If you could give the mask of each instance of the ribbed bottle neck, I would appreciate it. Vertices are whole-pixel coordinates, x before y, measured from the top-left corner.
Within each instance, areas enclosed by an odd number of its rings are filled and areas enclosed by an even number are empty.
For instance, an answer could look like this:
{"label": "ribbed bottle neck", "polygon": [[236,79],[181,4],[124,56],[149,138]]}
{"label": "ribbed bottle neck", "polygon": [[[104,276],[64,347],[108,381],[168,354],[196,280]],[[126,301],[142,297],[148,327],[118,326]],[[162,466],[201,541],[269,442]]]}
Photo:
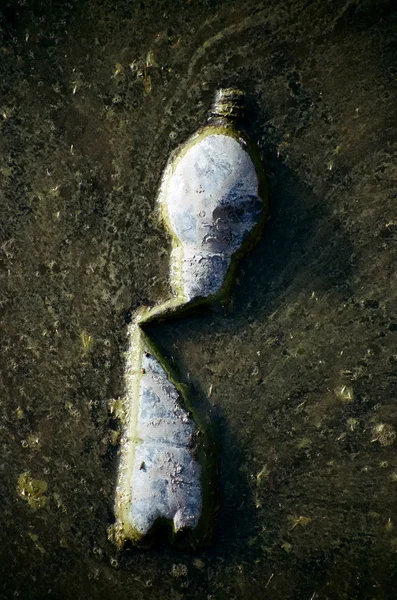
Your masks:
{"label": "ribbed bottle neck", "polygon": [[236,88],[221,88],[216,92],[214,100],[209,112],[209,121],[220,120],[242,120],[244,116],[245,102],[245,96],[243,92]]}

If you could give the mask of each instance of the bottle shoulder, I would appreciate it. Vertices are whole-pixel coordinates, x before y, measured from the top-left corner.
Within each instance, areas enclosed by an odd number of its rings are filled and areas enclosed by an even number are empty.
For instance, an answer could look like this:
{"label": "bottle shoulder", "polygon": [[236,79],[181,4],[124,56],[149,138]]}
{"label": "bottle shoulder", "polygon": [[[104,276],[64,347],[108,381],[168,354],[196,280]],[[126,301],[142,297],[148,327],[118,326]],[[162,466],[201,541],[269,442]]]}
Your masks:
{"label": "bottle shoulder", "polygon": [[[264,170],[257,147],[243,130],[234,126],[234,123],[226,120],[220,122],[210,123],[203,126],[188,138],[186,142],[179,146],[172,152],[168,162],[167,167],[163,175],[163,182],[170,177],[187,154],[193,151],[194,155],[199,155],[201,151],[206,152],[210,149],[215,152],[231,151],[232,148],[234,153],[237,157],[241,151],[248,154],[254,165],[259,179],[262,180],[264,176]],[[225,145],[219,143],[221,137],[225,137]],[[230,144],[230,138],[238,143],[236,144]]]}

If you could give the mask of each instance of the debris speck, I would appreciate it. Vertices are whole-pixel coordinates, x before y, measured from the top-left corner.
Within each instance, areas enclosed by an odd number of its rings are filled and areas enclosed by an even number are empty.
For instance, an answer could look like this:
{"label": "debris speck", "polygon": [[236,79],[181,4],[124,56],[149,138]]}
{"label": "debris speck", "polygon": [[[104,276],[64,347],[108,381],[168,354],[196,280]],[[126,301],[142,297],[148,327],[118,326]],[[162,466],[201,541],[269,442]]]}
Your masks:
{"label": "debris speck", "polygon": [[188,570],[186,565],[182,563],[178,563],[180,564],[173,564],[172,567],[171,571],[171,575],[176,578],[186,577],[188,573]]}
{"label": "debris speck", "polygon": [[311,447],[312,443],[312,441],[307,437],[303,437],[297,442],[296,447],[299,449],[307,449]]}
{"label": "debris speck", "polygon": [[345,402],[352,402],[354,398],[354,394],[352,386],[342,385],[335,388],[334,392],[337,397],[341,400]]}
{"label": "debris speck", "polygon": [[17,486],[17,492],[21,499],[27,502],[31,508],[36,509],[43,508],[46,506],[48,498],[45,494],[48,487],[46,481],[32,478],[30,472],[28,471],[21,474],[18,479]]}
{"label": "debris speck", "polygon": [[85,356],[88,354],[92,347],[93,343],[93,339],[91,335],[89,335],[86,331],[82,331],[80,335],[81,340],[82,344],[83,354]]}
{"label": "debris speck", "polygon": [[347,421],[348,429],[353,432],[354,431],[355,431],[357,426],[359,422],[357,419],[353,418],[349,418]]}
{"label": "debris speck", "polygon": [[282,549],[286,551],[284,552],[290,553],[292,549],[292,544],[291,544],[288,542],[284,542],[281,546]]}
{"label": "debris speck", "polygon": [[290,522],[291,526],[290,531],[294,530],[298,525],[302,527],[306,527],[308,525],[312,522],[312,518],[303,516],[302,515],[298,517],[295,515],[289,515],[288,518],[289,523]]}
{"label": "debris speck", "polygon": [[388,446],[392,445],[395,441],[396,437],[396,433],[394,428],[392,425],[384,423],[379,423],[373,427],[372,432],[372,436],[371,443],[379,442],[381,446]]}
{"label": "debris speck", "polygon": [[121,63],[117,62],[115,66],[115,68],[114,72],[112,76],[114,78],[121,74],[123,74],[124,70],[123,66]]}
{"label": "debris speck", "polygon": [[391,519],[390,516],[385,526],[385,531],[387,532],[391,532],[393,529],[393,524]]}
{"label": "debris speck", "polygon": [[203,569],[205,567],[205,563],[201,559],[197,558],[195,559],[194,559],[192,563],[194,567],[198,568],[199,569]]}

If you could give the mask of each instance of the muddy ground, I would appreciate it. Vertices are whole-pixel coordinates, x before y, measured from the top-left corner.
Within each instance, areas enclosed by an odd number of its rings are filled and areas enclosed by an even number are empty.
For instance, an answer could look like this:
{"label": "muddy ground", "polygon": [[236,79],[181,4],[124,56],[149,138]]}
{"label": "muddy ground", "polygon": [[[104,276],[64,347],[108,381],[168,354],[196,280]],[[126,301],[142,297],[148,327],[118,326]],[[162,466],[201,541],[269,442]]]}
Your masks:
{"label": "muddy ground", "polygon": [[[280,0],[276,1],[224,0],[129,1],[125,0],[2,0],[0,11],[0,288],[1,598],[42,599],[298,600],[393,599],[397,582],[397,274],[397,153],[396,104],[397,13],[391,0]],[[240,265],[231,301],[225,306],[156,328],[155,334],[192,387],[198,408],[210,415],[219,449],[219,515],[210,547],[189,552],[172,548],[166,540],[149,550],[117,549],[106,536],[112,522],[118,460],[118,423],[109,410],[109,402],[123,396],[123,369],[127,324],[138,305],[154,305],[169,297],[168,261],[170,245],[156,211],[156,190],[169,153],[204,123],[215,89],[230,84],[245,89],[250,101],[248,131],[259,148],[268,176],[271,202],[270,219],[260,242]]]}

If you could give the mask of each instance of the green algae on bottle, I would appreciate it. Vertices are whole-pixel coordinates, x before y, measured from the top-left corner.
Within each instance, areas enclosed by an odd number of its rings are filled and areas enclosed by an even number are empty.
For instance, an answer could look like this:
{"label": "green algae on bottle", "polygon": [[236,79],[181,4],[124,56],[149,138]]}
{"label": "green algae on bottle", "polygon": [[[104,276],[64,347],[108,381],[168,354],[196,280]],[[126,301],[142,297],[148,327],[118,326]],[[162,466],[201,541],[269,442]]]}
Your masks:
{"label": "green algae on bottle", "polygon": [[266,211],[266,189],[264,172],[256,150],[238,126],[243,113],[244,97],[240,90],[222,89],[217,92],[207,123],[172,155],[163,175],[158,199],[163,219],[172,239],[170,262],[170,275],[173,297],[152,309],[141,308],[136,312],[129,331],[130,345],[127,354],[125,381],[126,423],[121,445],[121,457],[115,507],[117,540],[120,544],[127,539],[135,543],[144,542],[160,523],[168,523],[174,536],[187,532],[195,543],[203,540],[211,527],[211,504],[213,482],[209,473],[210,463],[204,435],[199,436],[203,429],[176,379],[172,376],[164,358],[151,340],[145,327],[148,322],[162,319],[173,313],[174,318],[192,304],[210,302],[222,295],[228,286],[235,262],[256,236],[264,222]]}
{"label": "green algae on bottle", "polygon": [[256,149],[237,125],[242,121],[244,106],[244,96],[240,90],[222,89],[217,92],[207,125],[197,131],[182,148],[178,149],[170,160],[162,178],[159,200],[164,221],[172,239],[171,268],[171,283],[175,294],[189,302],[202,298],[208,299],[218,296],[223,290],[234,258],[238,257],[245,245],[260,227],[266,215],[266,185],[264,172]]}

